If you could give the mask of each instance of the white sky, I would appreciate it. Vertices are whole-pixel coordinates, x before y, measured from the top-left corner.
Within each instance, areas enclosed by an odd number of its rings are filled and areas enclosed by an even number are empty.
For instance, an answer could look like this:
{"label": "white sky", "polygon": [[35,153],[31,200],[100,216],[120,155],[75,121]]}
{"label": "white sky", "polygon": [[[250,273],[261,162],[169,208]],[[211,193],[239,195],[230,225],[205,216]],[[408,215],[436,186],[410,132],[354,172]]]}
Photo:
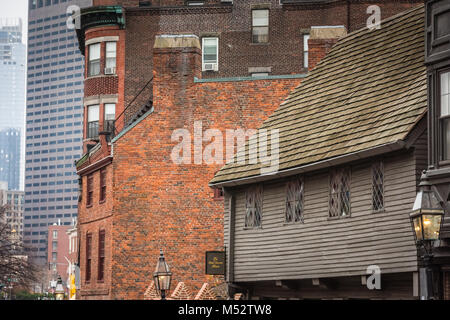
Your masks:
{"label": "white sky", "polygon": [[27,25],[28,17],[28,0],[0,0],[0,18],[22,18],[23,27],[22,32],[23,30],[23,37],[24,43],[26,43],[27,29],[28,29]]}

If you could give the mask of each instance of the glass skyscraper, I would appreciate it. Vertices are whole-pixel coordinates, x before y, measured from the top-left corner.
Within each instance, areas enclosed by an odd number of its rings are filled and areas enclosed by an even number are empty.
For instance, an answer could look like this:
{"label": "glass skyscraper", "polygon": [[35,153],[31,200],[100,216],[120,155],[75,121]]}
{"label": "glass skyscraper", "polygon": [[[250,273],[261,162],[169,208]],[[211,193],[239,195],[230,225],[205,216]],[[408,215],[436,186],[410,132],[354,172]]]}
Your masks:
{"label": "glass skyscraper", "polygon": [[23,162],[23,145],[23,140],[24,124],[26,61],[26,47],[22,41],[22,21],[19,19],[10,19],[0,18],[0,128],[0,182],[7,182],[9,190],[23,190],[20,177],[23,173],[20,169]]}
{"label": "glass skyscraper", "polygon": [[36,262],[44,265],[47,261],[47,234],[48,226],[60,221],[61,225],[70,225],[77,215],[78,193],[78,179],[73,162],[81,157],[82,150],[84,57],[80,54],[75,30],[67,27],[70,14],[68,8],[75,5],[82,7],[91,6],[91,0],[29,0],[27,101],[26,116],[25,192],[24,219],[24,244],[29,247],[30,257]]}

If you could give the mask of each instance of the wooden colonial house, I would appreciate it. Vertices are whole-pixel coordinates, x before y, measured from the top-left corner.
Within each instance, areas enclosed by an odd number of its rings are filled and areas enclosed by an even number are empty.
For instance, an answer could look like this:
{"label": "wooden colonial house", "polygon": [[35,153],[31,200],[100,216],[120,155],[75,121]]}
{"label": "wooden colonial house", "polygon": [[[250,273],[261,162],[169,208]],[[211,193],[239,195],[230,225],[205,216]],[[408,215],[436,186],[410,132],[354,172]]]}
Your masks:
{"label": "wooden colonial house", "polygon": [[252,164],[251,141],[245,148],[246,161],[230,163],[221,169],[210,182],[210,186],[223,187],[225,191],[224,243],[227,255],[227,280],[233,291],[243,293],[250,299],[267,298],[308,299],[419,299],[418,254],[409,215],[413,206],[422,170],[427,168],[427,72],[424,62],[425,45],[424,10],[422,6],[382,21],[379,29],[360,29],[339,40],[329,53],[263,124],[259,131],[279,129],[279,170],[270,174],[263,174],[261,161]]}

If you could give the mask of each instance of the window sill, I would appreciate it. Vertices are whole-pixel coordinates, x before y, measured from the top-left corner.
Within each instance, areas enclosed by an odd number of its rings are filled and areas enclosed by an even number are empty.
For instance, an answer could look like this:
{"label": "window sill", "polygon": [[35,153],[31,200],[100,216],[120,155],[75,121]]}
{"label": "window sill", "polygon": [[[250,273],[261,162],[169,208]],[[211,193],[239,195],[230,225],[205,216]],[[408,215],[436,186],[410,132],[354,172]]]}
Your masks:
{"label": "window sill", "polygon": [[106,199],[99,201],[99,204],[104,204],[106,201]]}
{"label": "window sill", "polygon": [[382,209],[376,210],[372,210],[372,212],[373,214],[384,213],[386,212],[384,208]]}
{"label": "window sill", "polygon": [[327,220],[329,221],[333,221],[343,219],[347,219],[351,217],[351,215],[348,215],[344,216],[330,217],[329,216]]}
{"label": "window sill", "polygon": [[251,42],[250,45],[253,46],[269,46],[270,44],[270,42],[266,42],[256,43]]}
{"label": "window sill", "polygon": [[86,205],[86,208],[90,208],[93,207],[93,204],[88,204],[90,205]]}
{"label": "window sill", "polygon": [[106,77],[117,77],[117,74],[100,74],[96,75],[88,76],[84,79],[86,80],[99,78]]}
{"label": "window sill", "polygon": [[298,225],[302,225],[304,224],[304,220],[300,220],[300,221],[287,222],[283,222],[282,225],[285,226]]}
{"label": "window sill", "polygon": [[439,161],[438,163],[440,167],[443,166],[450,166],[450,160],[441,160],[443,161]]}
{"label": "window sill", "polygon": [[97,280],[97,283],[103,284],[104,282],[104,280]]}
{"label": "window sill", "polygon": [[261,230],[263,229],[261,225],[260,227],[245,227],[241,230],[251,231],[252,230],[258,231],[256,230]]}

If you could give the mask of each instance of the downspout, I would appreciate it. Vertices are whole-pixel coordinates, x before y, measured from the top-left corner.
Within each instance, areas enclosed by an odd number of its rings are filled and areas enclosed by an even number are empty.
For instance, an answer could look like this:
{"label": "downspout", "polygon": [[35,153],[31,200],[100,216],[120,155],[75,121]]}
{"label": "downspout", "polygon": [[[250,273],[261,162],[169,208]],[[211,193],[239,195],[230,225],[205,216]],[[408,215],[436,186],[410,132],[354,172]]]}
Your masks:
{"label": "downspout", "polygon": [[227,276],[228,290],[230,297],[234,296],[235,287],[233,286],[234,278],[234,252],[235,240],[234,242],[235,234],[235,206],[236,198],[235,194],[226,190],[229,195],[228,204],[229,209],[228,212],[229,216],[228,225],[228,237],[227,246],[228,250],[227,265]]}

